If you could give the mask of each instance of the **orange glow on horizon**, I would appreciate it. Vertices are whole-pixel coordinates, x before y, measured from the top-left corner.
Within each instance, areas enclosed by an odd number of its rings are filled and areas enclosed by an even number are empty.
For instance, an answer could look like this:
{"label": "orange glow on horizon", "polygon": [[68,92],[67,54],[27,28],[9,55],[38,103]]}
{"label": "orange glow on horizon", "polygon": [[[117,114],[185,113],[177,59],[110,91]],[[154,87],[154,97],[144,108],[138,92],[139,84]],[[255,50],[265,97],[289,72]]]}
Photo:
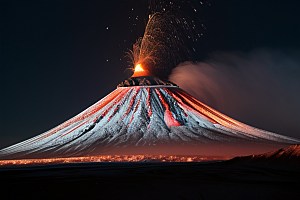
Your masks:
{"label": "orange glow on horizon", "polygon": [[59,158],[37,159],[32,159],[10,160],[0,160],[0,166],[11,165],[23,165],[46,164],[52,164],[71,163],[94,162],[140,162],[144,161],[165,162],[201,162],[206,161],[227,160],[233,157],[226,157],[218,156],[220,157],[212,156],[195,156],[197,155],[191,156],[169,155],[102,155],[100,156],[75,157],[63,158]]}

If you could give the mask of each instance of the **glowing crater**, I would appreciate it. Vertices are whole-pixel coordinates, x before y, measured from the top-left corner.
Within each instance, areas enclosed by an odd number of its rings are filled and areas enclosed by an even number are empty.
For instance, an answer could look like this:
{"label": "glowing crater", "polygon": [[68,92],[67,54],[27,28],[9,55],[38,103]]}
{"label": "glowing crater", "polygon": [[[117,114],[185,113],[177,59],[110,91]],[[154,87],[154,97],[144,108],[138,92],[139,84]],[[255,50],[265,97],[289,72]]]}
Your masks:
{"label": "glowing crater", "polygon": [[141,65],[142,64],[137,64],[135,68],[135,72],[140,72],[144,71],[144,70]]}
{"label": "glowing crater", "polygon": [[152,75],[148,70],[144,69],[145,67],[140,64],[138,64],[135,66],[134,75],[133,73],[132,77],[149,76],[153,76]]}

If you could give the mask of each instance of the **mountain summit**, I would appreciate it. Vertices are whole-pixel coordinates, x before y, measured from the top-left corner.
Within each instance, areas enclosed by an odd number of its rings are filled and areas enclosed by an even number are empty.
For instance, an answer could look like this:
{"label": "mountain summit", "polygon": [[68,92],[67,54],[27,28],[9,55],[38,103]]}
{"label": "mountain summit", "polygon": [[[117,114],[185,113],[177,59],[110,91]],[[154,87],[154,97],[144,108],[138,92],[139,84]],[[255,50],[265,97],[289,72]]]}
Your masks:
{"label": "mountain summit", "polygon": [[0,159],[27,158],[45,158],[113,154],[199,154],[209,154],[209,148],[216,150],[212,152],[221,152],[224,145],[229,147],[238,146],[242,147],[250,144],[259,145],[263,147],[267,145],[282,145],[299,143],[300,140],[261,130],[247,125],[230,118],[202,103],[171,82],[161,80],[152,76],[136,76],[124,81],[112,92],[105,97],[76,116],[56,127],[44,133],[1,150]]}

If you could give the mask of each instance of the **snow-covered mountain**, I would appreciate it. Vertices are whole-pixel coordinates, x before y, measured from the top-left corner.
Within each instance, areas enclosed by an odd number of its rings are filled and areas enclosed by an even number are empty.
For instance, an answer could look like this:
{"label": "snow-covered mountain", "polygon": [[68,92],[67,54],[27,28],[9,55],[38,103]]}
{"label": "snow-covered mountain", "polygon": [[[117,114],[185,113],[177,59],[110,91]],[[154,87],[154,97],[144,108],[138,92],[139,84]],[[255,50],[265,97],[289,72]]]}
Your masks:
{"label": "snow-covered mountain", "polygon": [[126,154],[130,153],[139,154],[143,153],[152,154],[187,154],[187,149],[193,150],[211,145],[221,146],[225,144],[242,146],[250,144],[261,145],[274,144],[278,145],[299,143],[300,140],[261,130],[247,125],[230,118],[202,103],[172,83],[168,82],[164,82],[155,77],[133,77],[120,84],[118,88],[96,103],[76,116],[56,127],[44,133],[32,138],[1,150],[0,153],[0,159],[28,158],[64,157],[109,154]]}

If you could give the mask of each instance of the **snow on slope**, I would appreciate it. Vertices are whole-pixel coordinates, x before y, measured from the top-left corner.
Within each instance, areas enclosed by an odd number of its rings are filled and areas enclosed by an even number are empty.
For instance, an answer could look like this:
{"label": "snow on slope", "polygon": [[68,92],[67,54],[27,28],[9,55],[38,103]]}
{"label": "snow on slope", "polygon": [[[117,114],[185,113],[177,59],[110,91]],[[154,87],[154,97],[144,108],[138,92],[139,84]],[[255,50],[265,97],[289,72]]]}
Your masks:
{"label": "snow on slope", "polygon": [[60,125],[44,133],[32,138],[1,150],[0,153],[0,159],[11,158],[62,157],[91,155],[103,153],[113,148],[126,148],[132,146],[154,146],[160,144],[186,144],[197,145],[215,143],[260,143],[265,144],[269,143],[292,144],[299,143],[299,140],[254,128],[232,119],[216,111],[202,103],[175,86],[148,86],[120,87],[115,90],[104,98],[81,113]]}

